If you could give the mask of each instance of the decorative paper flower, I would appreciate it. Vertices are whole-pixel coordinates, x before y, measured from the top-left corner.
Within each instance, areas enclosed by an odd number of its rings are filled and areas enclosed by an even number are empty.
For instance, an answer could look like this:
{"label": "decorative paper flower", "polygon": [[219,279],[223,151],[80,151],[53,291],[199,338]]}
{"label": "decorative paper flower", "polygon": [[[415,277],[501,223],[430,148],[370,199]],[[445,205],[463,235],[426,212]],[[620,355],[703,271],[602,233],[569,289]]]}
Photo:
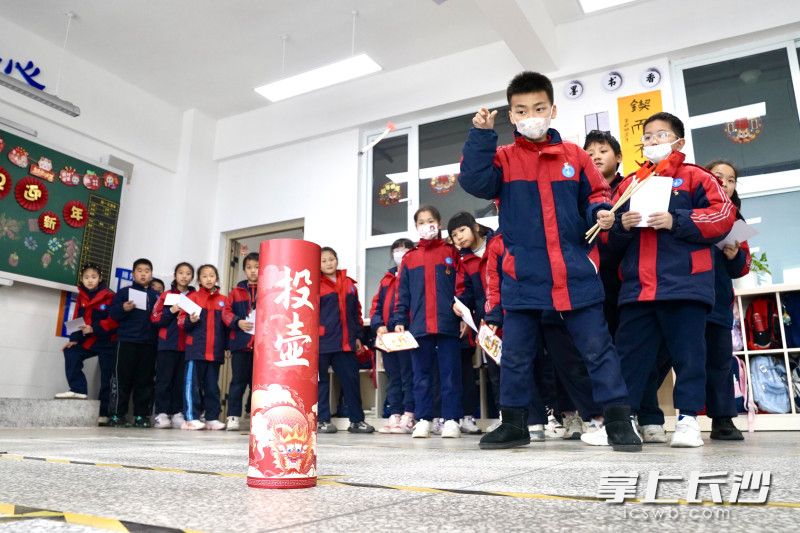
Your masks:
{"label": "decorative paper flower", "polygon": [[4,214],[0,214],[0,239],[4,238],[8,238],[10,240],[16,240],[20,229],[20,221],[8,217]]}
{"label": "decorative paper flower", "polygon": [[63,245],[63,240],[57,237],[54,237],[48,240],[48,250],[53,253],[57,252]]}
{"label": "decorative paper flower", "polygon": [[28,250],[35,251],[38,247],[38,242],[31,236],[27,236],[24,240],[24,244]]}

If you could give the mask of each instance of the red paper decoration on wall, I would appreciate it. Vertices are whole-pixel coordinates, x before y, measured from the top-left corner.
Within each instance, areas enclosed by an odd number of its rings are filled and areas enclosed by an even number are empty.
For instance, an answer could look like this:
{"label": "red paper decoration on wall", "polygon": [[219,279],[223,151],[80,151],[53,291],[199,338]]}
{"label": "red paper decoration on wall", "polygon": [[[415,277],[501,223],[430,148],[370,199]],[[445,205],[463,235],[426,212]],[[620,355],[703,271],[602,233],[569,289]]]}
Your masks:
{"label": "red paper decoration on wall", "polygon": [[66,203],[62,211],[63,218],[66,224],[74,228],[79,228],[85,226],[88,220],[88,211],[85,205],[81,201],[73,200]]}
{"label": "red paper decoration on wall", "polygon": [[60,228],[61,223],[58,217],[55,212],[49,211],[45,211],[39,216],[38,220],[39,228],[43,233],[50,234],[55,234]]}
{"label": "red paper decoration on wall", "polygon": [[15,189],[15,197],[20,206],[29,211],[38,211],[46,205],[48,198],[48,192],[45,184],[41,181],[31,177],[25,177],[16,184]]}

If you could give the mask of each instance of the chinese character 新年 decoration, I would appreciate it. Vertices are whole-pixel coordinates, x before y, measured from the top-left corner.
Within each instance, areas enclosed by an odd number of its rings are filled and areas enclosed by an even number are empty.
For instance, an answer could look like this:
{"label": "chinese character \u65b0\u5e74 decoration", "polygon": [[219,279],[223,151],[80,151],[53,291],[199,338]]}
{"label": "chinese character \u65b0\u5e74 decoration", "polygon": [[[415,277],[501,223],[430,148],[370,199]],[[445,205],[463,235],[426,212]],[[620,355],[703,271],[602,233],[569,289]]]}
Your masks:
{"label": "chinese character \u65b0\u5e74 decoration", "polygon": [[316,446],[318,373],[320,246],[306,241],[289,239],[262,241],[259,250],[259,276],[256,307],[253,369],[249,465],[247,479],[248,486],[260,488],[294,488],[315,486],[316,482]]}
{"label": "chinese character \u65b0\u5e74 decoration", "polygon": [[66,203],[63,208],[62,213],[65,222],[70,226],[74,228],[79,228],[85,226],[88,221],[88,209],[81,201],[73,200]]}
{"label": "chinese character \u65b0\u5e74 decoration", "polygon": [[39,228],[43,233],[50,234],[55,234],[60,228],[60,221],[58,217],[54,212],[50,211],[45,211],[40,215],[38,220]]}
{"label": "chinese character \u65b0\u5e74 decoration", "polygon": [[48,192],[44,183],[31,177],[25,177],[17,182],[15,189],[15,197],[19,205],[25,209],[31,211],[38,211],[46,205],[48,198]]}

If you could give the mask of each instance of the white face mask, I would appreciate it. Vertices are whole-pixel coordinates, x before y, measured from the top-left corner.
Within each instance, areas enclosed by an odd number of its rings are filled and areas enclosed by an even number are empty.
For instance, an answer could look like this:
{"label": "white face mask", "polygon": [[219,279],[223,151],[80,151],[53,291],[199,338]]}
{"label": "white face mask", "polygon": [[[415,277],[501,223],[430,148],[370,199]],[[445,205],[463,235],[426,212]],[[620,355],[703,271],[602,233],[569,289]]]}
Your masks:
{"label": "white face mask", "polygon": [[436,237],[438,234],[439,227],[435,224],[430,224],[422,226],[417,226],[417,231],[420,238],[426,240],[430,240]]}
{"label": "white face mask", "polygon": [[400,248],[402,249],[397,249],[392,252],[392,256],[394,261],[397,266],[399,266],[404,256],[407,252],[408,250],[405,248]]}
{"label": "white face mask", "polygon": [[531,117],[521,120],[516,123],[516,128],[518,132],[527,138],[532,139],[539,139],[544,137],[550,125],[552,118],[552,109],[549,117]]}
{"label": "white face mask", "polygon": [[643,147],[643,156],[654,163],[659,163],[668,156],[672,151],[672,146],[677,140],[670,143],[651,145]]}

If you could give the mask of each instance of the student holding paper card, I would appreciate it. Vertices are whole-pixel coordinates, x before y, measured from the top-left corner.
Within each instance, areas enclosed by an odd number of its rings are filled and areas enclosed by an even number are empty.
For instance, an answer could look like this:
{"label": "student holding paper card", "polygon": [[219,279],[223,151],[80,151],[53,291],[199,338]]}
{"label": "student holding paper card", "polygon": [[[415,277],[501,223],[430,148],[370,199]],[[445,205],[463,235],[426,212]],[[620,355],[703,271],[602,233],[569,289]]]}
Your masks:
{"label": "student holding paper card", "polygon": [[[183,415],[183,388],[185,357],[185,332],[183,327],[178,324],[179,309],[176,296],[193,292],[195,289],[189,285],[194,277],[194,267],[186,262],[180,262],[174,269],[174,278],[170,290],[161,294],[151,314],[151,321],[158,326],[157,362],[156,366],[155,389],[155,428],[161,429],[172,428],[180,429],[185,421]],[[171,304],[166,304],[168,297]]]}
{"label": "student holding paper card", "polygon": [[363,326],[360,303],[354,279],[347,277],[346,270],[338,270],[338,256],[331,247],[323,247],[321,251],[320,321],[319,346],[318,430],[321,433],[334,433],[338,430],[331,420],[329,394],[330,380],[328,367],[333,367],[334,372],[340,381],[345,401],[345,405],[350,422],[348,433],[373,433],[375,428],[365,422],[360,392],[359,370],[355,353],[360,350],[362,345]]}
{"label": "student holding paper card", "polygon": [[[448,234],[460,252],[459,274],[456,284],[456,295],[470,310],[478,325],[484,316],[485,297],[482,279],[485,268],[484,258],[487,244],[494,234],[491,228],[479,225],[471,213],[459,212],[448,221]],[[481,430],[475,422],[474,414],[479,410],[478,376],[473,364],[476,348],[476,333],[463,322],[461,328],[462,341],[461,348],[462,403],[465,415],[460,421],[461,431],[468,434],[480,434]],[[462,316],[454,304],[453,310],[458,316]]]}
{"label": "student holding paper card", "polygon": [[242,414],[242,399],[247,388],[251,385],[252,377],[254,338],[254,322],[248,320],[256,308],[256,300],[259,269],[259,253],[252,252],[244,257],[243,268],[246,279],[238,283],[228,296],[222,318],[229,329],[228,338],[228,348],[231,354],[232,376],[229,391],[229,400],[226,424],[228,431],[238,431],[240,427],[240,418]]}
{"label": "student holding paper card", "polygon": [[117,323],[109,316],[109,309],[115,294],[108,288],[102,278],[100,267],[92,263],[87,263],[81,268],[77,302],[74,318],[82,318],[85,324],[70,334],[69,341],[63,349],[66,375],[70,391],[54,395],[56,399],[75,398],[84,400],[87,396],[87,381],[83,371],[83,361],[97,355],[100,369],[100,389],[99,393],[100,407],[98,425],[105,425],[108,421],[108,415],[110,384],[114,360],[113,354],[116,342]]}
{"label": "student holding paper card", "polygon": [[[219,277],[215,266],[208,264],[199,267],[197,273],[199,289],[186,297],[200,308],[190,316],[183,308],[178,316],[178,324],[186,329],[186,363],[184,387],[185,422],[181,429],[194,430],[204,429],[215,430],[224,430],[226,426],[218,419],[221,411],[219,384],[219,370],[224,358],[226,343],[226,327],[222,318],[226,298],[217,285]],[[201,409],[205,412],[205,423],[199,420]]]}
{"label": "student holding paper card", "polygon": [[641,441],[633,428],[627,391],[602,310],[603,290],[596,268],[589,259],[583,232],[596,221],[602,229],[610,229],[616,219],[608,202],[608,185],[588,156],[580,147],[562,139],[557,130],[548,127],[557,114],[552,83],[544,74],[523,71],[508,85],[509,117],[516,129],[515,143],[498,148],[494,124],[497,111],[482,108],[476,113],[464,147],[459,182],[467,192],[481,198],[501,200],[499,218],[506,250],[503,262],[502,300],[504,327],[501,383],[502,425],[481,439],[481,449],[495,449],[526,445],[531,442],[526,422],[531,398],[530,382],[539,341],[542,312],[552,310],[562,313],[567,328],[587,365],[592,382],[594,398],[604,409],[606,429],[616,451],[641,451]]}
{"label": "student holding paper card", "polygon": [[[643,153],[652,163],[662,165],[661,175],[673,178],[668,211],[651,214],[644,228],[637,227],[643,216],[622,206],[620,220],[608,242],[625,250],[621,265],[622,285],[620,292],[620,322],[616,340],[633,408],[637,411],[655,365],[660,346],[665,343],[676,374],[674,403],[680,414],[671,442],[672,447],[697,447],[703,445],[696,415],[705,405],[706,361],[705,330],[706,318],[715,301],[712,244],[722,239],[730,230],[737,212],[713,175],[701,167],[685,163],[681,149],[684,144],[684,127],[681,120],[665,111],[651,116],[643,124]],[[622,196],[631,183],[631,175],[618,188],[616,197]]]}
{"label": "student holding paper card", "polygon": [[441,215],[435,207],[427,205],[420,207],[413,216],[420,239],[419,244],[404,257],[400,269],[400,277],[397,301],[389,328],[402,333],[407,327],[420,345],[412,354],[415,409],[419,420],[412,434],[413,438],[428,438],[432,431],[435,359],[438,364],[441,395],[441,414],[445,421],[441,434],[442,438],[457,438],[461,436],[459,421],[463,415],[462,407],[461,360],[459,337],[459,319],[452,310],[459,259],[457,249],[443,240],[440,234]]}
{"label": "student holding paper card", "polygon": [[115,296],[110,309],[110,317],[119,323],[118,334],[118,342],[111,381],[109,426],[127,426],[126,418],[129,396],[133,393],[134,413],[134,427],[151,428],[150,416],[152,412],[153,389],[156,355],[156,330],[149,317],[159,296],[149,287],[152,277],[152,264],[148,259],[140,258],[133,263],[133,282],[131,286],[122,288]]}
{"label": "student holding paper card", "polygon": [[[387,393],[390,415],[386,425],[379,429],[379,433],[411,434],[415,423],[413,388],[413,375],[410,350],[391,352],[384,352],[382,357],[388,380]],[[391,245],[391,253],[394,266],[388,270],[380,282],[378,290],[373,299],[370,311],[370,325],[378,337],[388,333],[388,325],[396,302],[398,283],[398,268],[405,254],[414,247],[413,242],[406,238],[399,238]]]}

